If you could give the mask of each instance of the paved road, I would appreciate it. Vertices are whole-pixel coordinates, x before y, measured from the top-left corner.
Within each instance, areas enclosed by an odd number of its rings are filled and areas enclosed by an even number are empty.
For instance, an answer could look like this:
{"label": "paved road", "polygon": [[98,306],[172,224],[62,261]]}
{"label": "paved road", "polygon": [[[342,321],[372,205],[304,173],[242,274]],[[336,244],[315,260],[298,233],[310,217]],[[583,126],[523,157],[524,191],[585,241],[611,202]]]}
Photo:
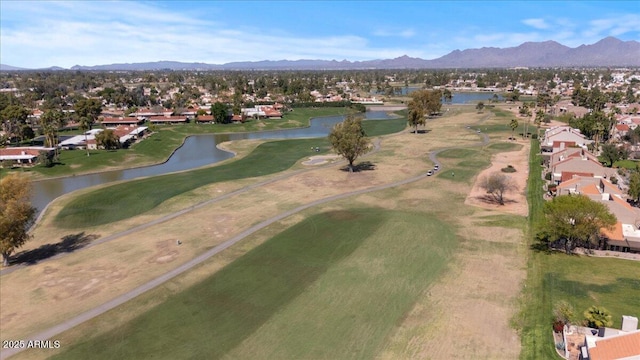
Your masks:
{"label": "paved road", "polygon": [[[41,340],[52,339],[57,335],[106,312],[156,287],[189,270],[235,244],[250,235],[274,223],[299,212],[318,205],[348,197],[386,189],[407,184],[421,180],[427,177],[427,172],[414,177],[392,183],[332,196],[314,201],[282,213],[249,228],[228,240],[174,269],[142,285],[107,302],[46,330],[21,340]],[[168,220],[223,199],[264,185],[308,170],[304,170],[285,175],[241,189],[218,198],[207,201],[124,232],[103,238],[99,242],[95,242],[92,246],[112,240],[116,238]],[[0,360],[6,359],[24,349],[1,349],[0,354]],[[437,160],[436,155],[442,151],[455,148],[449,147],[432,151],[428,157],[436,164],[441,165]],[[483,141],[469,146],[482,146],[487,144],[490,138],[485,134],[480,134]],[[379,150],[381,140],[377,139],[374,143],[374,149],[371,154]]]}

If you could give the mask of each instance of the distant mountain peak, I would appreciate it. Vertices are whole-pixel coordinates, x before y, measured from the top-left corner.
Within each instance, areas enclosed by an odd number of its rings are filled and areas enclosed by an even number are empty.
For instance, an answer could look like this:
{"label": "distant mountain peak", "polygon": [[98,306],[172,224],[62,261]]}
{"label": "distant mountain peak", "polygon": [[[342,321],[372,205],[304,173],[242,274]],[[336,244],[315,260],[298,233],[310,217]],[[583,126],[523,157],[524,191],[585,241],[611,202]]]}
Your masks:
{"label": "distant mountain peak", "polygon": [[[457,49],[439,58],[428,60],[410,56],[406,54],[392,59],[380,59],[365,61],[300,59],[296,60],[268,60],[248,62],[232,62],[220,65],[203,63],[187,63],[175,61],[161,61],[141,63],[126,63],[91,66],[74,65],[70,70],[125,71],[142,71],[167,69],[174,70],[311,70],[315,69],[334,70],[362,69],[445,68],[507,68],[520,66],[533,67],[542,67],[625,66],[640,67],[640,43],[636,41],[622,41],[614,37],[607,37],[593,44],[571,48],[552,40],[540,42],[526,42],[518,46],[505,48],[489,47],[461,50]],[[7,71],[28,70],[7,65],[0,65],[0,70]],[[58,67],[39,70],[63,69]]]}

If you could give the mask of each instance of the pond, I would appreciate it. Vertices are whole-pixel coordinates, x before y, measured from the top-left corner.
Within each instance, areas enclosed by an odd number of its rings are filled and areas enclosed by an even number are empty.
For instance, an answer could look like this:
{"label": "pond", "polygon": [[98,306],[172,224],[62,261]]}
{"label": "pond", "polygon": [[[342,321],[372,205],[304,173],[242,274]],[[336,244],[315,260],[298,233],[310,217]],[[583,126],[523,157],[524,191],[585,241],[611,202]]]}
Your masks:
{"label": "pond", "polygon": [[[33,190],[32,203],[40,212],[52,201],[62,195],[81,189],[93,186],[112,182],[165,174],[178,171],[183,171],[217,163],[232,157],[232,153],[219,149],[216,145],[228,141],[250,139],[285,139],[323,137],[328,135],[333,126],[344,119],[343,115],[310,119],[310,127],[260,132],[196,135],[187,137],[182,146],[177,149],[165,163],[150,166],[120,170],[116,170],[76,176],[43,180],[33,182]],[[367,111],[365,119],[370,120],[382,120],[391,118],[385,111]]]}

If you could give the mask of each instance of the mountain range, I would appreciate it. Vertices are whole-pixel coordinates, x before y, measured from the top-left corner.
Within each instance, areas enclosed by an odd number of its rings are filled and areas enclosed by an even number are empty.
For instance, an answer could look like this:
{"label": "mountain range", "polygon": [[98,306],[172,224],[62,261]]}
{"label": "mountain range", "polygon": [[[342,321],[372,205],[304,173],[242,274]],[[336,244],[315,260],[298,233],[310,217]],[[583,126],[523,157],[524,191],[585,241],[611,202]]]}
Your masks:
{"label": "mountain range", "polygon": [[[126,63],[90,66],[75,65],[69,69],[54,67],[39,70],[113,71],[118,70],[138,71],[153,70],[317,70],[394,69],[401,69],[488,68],[533,67],[640,67],[640,42],[634,40],[622,41],[613,37],[607,37],[593,44],[571,48],[554,41],[534,42],[526,42],[516,47],[501,48],[485,47],[477,49],[457,50],[439,58],[428,60],[406,56],[396,58],[365,61],[307,60],[283,60],[275,61],[269,60],[250,62],[233,62],[220,65],[197,62],[191,63],[172,61],[165,61],[138,63]],[[0,64],[0,71],[33,70]]]}

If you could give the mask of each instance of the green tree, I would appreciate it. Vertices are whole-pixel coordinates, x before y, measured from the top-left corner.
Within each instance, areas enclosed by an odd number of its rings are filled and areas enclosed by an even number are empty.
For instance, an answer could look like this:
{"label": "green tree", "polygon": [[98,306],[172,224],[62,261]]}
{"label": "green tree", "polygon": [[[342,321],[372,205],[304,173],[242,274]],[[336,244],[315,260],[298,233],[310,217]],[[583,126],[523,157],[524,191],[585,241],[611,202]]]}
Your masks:
{"label": "green tree", "polygon": [[103,147],[107,150],[117,149],[120,144],[119,138],[112,129],[106,129],[98,134],[97,133],[95,137],[97,145]]}
{"label": "green tree", "polygon": [[479,101],[476,106],[475,109],[479,111],[477,112],[482,112],[485,106],[483,101]]}
{"label": "green tree", "polygon": [[90,128],[91,130],[91,122],[89,118],[85,116],[81,117],[80,117],[78,121],[79,125],[79,129],[83,132],[85,139],[86,156],[90,156],[88,140],[88,135],[87,133]]}
{"label": "green tree", "polygon": [[543,227],[546,230],[552,241],[563,239],[566,253],[572,253],[578,242],[582,242],[589,245],[597,240],[599,236],[600,229],[605,228],[612,228],[617,222],[616,218],[608,209],[605,204],[594,201],[583,195],[565,195],[555,197],[553,200],[545,203],[543,209],[545,217]]}
{"label": "green tree", "polygon": [[519,125],[517,119],[512,119],[509,124],[510,129],[511,127],[512,133],[512,139],[516,140],[515,139],[515,131],[518,127]]}
{"label": "green tree", "polygon": [[631,199],[636,203],[640,202],[640,173],[636,171],[631,174],[629,181],[629,185],[628,194]]}
{"label": "green tree", "polygon": [[584,314],[586,325],[591,328],[598,328],[610,326],[613,324],[611,314],[603,307],[599,307],[594,305],[585,310]]}
{"label": "green tree", "polygon": [[228,113],[227,106],[221,102],[217,102],[212,105],[211,110],[211,114],[213,115],[214,119],[215,122],[225,124],[230,122],[230,118],[228,117]]}
{"label": "green tree", "polygon": [[601,150],[600,157],[606,161],[608,167],[612,167],[615,162],[619,160],[626,159],[628,154],[625,148],[616,146],[615,144],[603,144]]}
{"label": "green tree", "polygon": [[539,109],[536,113],[535,120],[534,118],[534,123],[539,126],[545,119],[545,112],[541,109]]}
{"label": "green tree", "polygon": [[55,149],[55,158],[59,157],[58,156],[58,147],[57,141],[58,137],[57,135],[59,130],[63,125],[65,121],[65,116],[61,111],[55,110],[47,110],[40,118],[40,126],[43,133],[45,137],[45,146],[51,147]]}
{"label": "green tree", "polygon": [[417,103],[413,100],[411,100],[408,105],[408,111],[409,109],[408,118],[408,122],[410,126],[414,127],[414,133],[418,135],[418,125],[425,125],[426,122],[424,114],[424,110],[421,105]]}
{"label": "green tree", "polygon": [[328,137],[334,151],[346,159],[349,164],[349,171],[353,172],[354,168],[353,164],[356,159],[368,151],[370,142],[365,133],[362,127],[362,119],[351,116],[347,116],[344,121],[335,125],[331,131]]}
{"label": "green tree", "polygon": [[4,266],[8,266],[10,256],[14,250],[22,246],[30,237],[28,230],[35,220],[36,210],[31,204],[31,184],[28,178],[21,176],[17,173],[13,173],[0,180],[0,253],[2,253],[3,261]]}
{"label": "green tree", "polygon": [[440,113],[441,108],[442,104],[442,92],[439,90],[419,90],[411,93],[411,101],[408,103],[417,111],[421,111],[425,115],[429,116]]}
{"label": "green tree", "polygon": [[443,97],[445,101],[445,102],[450,103],[452,102],[452,98],[453,96],[452,92],[448,89],[444,89],[446,90],[443,90]]}

